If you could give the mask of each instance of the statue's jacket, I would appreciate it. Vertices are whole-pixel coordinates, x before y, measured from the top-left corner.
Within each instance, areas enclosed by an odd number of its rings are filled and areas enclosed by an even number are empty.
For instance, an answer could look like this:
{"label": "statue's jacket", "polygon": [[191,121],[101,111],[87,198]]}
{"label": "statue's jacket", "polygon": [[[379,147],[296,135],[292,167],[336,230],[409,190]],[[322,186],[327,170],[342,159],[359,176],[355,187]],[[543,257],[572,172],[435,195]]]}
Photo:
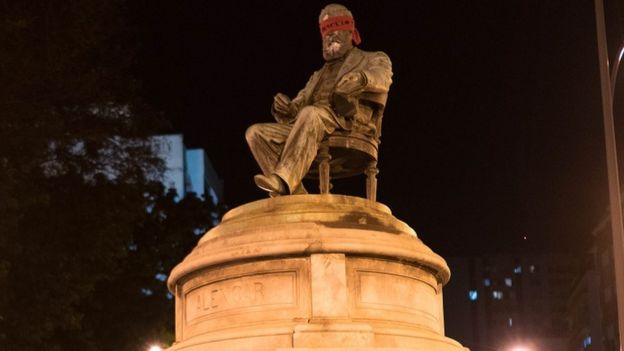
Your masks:
{"label": "statue's jacket", "polygon": [[[348,98],[357,101],[362,98],[375,101],[380,105],[382,112],[392,80],[392,68],[390,58],[384,52],[367,52],[354,47],[347,55],[337,75],[333,90],[343,76],[351,72],[362,72],[366,78],[366,85]],[[368,105],[360,104],[360,108],[356,108],[351,115],[341,113],[334,108],[334,118],[337,124],[344,130],[350,130],[354,128],[370,128],[374,134],[375,125],[371,123],[371,117],[381,111],[375,111]],[[292,101],[296,113],[306,106],[313,104],[312,98],[325,66],[312,74],[305,86]],[[274,112],[275,118],[282,123],[292,123],[293,119],[285,119]]]}

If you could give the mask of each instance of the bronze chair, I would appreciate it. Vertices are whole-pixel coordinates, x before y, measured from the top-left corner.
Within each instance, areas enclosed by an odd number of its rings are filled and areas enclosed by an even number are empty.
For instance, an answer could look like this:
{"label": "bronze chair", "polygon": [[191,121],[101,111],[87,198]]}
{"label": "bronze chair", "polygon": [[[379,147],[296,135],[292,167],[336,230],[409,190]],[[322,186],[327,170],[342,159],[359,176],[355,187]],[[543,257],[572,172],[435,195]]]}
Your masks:
{"label": "bronze chair", "polygon": [[322,141],[317,156],[306,177],[310,178],[319,179],[320,194],[329,194],[331,187],[331,178],[337,179],[349,177],[361,174],[366,174],[366,196],[368,200],[376,202],[377,182],[376,176],[379,172],[377,167],[378,155],[378,147],[380,143],[381,125],[384,110],[387,99],[387,93],[363,93],[356,102],[354,108],[368,108],[372,109],[371,121],[365,126],[359,125],[357,121],[353,122],[351,130],[337,130]]}

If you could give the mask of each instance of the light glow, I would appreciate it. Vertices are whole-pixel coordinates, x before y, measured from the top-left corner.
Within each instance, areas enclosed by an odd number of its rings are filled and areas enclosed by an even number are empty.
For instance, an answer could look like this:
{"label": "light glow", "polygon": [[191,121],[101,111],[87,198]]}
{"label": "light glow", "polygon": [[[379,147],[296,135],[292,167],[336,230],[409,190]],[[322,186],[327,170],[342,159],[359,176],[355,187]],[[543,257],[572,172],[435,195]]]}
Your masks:
{"label": "light glow", "polygon": [[469,300],[472,301],[476,301],[478,298],[478,292],[475,290],[470,290],[468,293]]}
{"label": "light glow", "polygon": [[149,350],[150,351],[162,351],[162,348],[160,346],[154,345],[150,347]]}
{"label": "light glow", "polygon": [[531,349],[525,346],[514,346],[508,351],[532,351]]}

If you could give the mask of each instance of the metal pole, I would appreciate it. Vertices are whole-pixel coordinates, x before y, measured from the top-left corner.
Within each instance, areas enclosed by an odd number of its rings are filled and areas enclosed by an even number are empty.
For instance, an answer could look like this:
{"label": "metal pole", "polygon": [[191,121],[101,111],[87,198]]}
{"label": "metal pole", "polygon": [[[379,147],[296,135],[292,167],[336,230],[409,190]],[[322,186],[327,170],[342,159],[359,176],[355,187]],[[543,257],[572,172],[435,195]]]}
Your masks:
{"label": "metal pole", "polygon": [[613,99],[609,74],[609,63],[606,36],[604,9],[603,0],[595,0],[595,8],[597,35],[598,53],[600,72],[602,103],[605,133],[605,140],[607,164],[609,191],[611,226],[613,249],[616,293],[619,333],[619,350],[623,351],[622,344],[624,337],[624,232],[618,170],[613,111]]}
{"label": "metal pole", "polygon": [[617,82],[617,78],[619,67],[622,57],[624,54],[624,46],[621,46],[619,50],[618,51],[617,57],[611,70],[610,80],[611,86],[611,95],[612,99],[614,98],[615,94],[615,87]]}

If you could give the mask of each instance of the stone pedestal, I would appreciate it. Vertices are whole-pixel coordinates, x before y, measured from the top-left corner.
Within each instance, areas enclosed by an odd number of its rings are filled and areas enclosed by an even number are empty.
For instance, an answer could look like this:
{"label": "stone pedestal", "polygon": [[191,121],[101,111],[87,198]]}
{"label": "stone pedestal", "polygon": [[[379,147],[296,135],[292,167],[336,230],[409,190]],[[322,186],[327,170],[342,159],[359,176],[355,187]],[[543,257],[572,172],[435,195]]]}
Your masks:
{"label": "stone pedestal", "polygon": [[222,223],[204,235],[196,247],[171,273],[168,284],[176,299],[176,342],[169,351],[253,351],[383,351],[415,350],[424,351],[465,351],[460,344],[444,336],[442,286],[448,281],[450,273],[445,261],[422,243],[410,227],[394,217],[386,206],[360,198],[336,195],[298,195],[280,197],[253,202],[231,210],[224,217]]}

